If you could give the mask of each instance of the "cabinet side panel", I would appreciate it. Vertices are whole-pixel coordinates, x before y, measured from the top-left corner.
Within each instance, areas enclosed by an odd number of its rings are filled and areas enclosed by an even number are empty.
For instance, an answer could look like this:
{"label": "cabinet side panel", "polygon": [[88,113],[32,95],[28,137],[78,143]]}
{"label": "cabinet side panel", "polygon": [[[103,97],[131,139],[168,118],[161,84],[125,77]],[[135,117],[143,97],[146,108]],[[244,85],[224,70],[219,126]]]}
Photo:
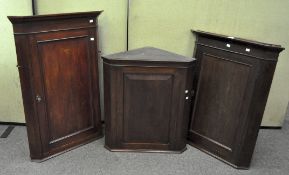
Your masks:
{"label": "cabinet side panel", "polygon": [[189,66],[191,67],[178,68],[176,69],[174,83],[174,90],[172,94],[173,95],[172,104],[172,109],[174,109],[172,112],[172,116],[177,116],[172,118],[171,122],[175,124],[175,126],[171,125],[171,126],[170,130],[172,135],[172,139],[171,143],[175,143],[170,145],[171,149],[180,150],[185,148],[186,146],[187,141],[186,139],[188,131],[190,113],[191,109],[192,95],[192,87],[193,65]]}
{"label": "cabinet side panel", "polygon": [[122,67],[111,65],[105,62],[104,63],[104,97],[105,119],[105,146],[109,149],[116,149],[121,147],[121,143],[123,127],[122,119],[123,113],[123,99],[122,101],[123,90]]}
{"label": "cabinet side panel", "polygon": [[[93,96],[94,112],[94,124],[99,132],[101,135],[102,133],[101,113],[100,100],[100,91],[99,80],[101,75],[102,77],[102,73],[99,72],[99,67],[98,63],[99,59],[98,44],[98,39],[94,40],[95,41],[90,41],[89,47],[91,66],[90,64],[91,69],[92,89]],[[96,26],[96,29],[89,29],[89,36],[94,36],[97,38],[98,38],[98,26]]]}
{"label": "cabinet side panel", "polygon": [[249,113],[246,119],[246,131],[243,136],[242,150],[241,148],[237,154],[236,152],[235,158],[238,165],[242,167],[249,167],[254,150],[262,119],[265,108],[269,93],[274,73],[276,65],[276,61],[259,61],[259,67],[258,76],[256,80],[254,92],[251,104],[251,108],[249,109]]}
{"label": "cabinet side panel", "polygon": [[113,132],[111,128],[112,122],[111,120],[112,116],[111,117],[112,113],[111,110],[113,110],[112,96],[111,85],[111,68],[112,70],[111,66],[105,63],[103,63],[103,71],[104,89],[104,110],[105,128],[105,133],[106,137],[105,138],[105,145],[107,146],[111,146],[114,142],[114,136]]}
{"label": "cabinet side panel", "polygon": [[187,142],[187,136],[190,125],[190,115],[192,111],[192,104],[194,100],[194,95],[195,91],[193,87],[194,85],[195,67],[196,61],[195,64],[192,66],[186,69],[186,75],[184,78],[185,84],[186,84],[184,93],[185,95],[185,99],[183,105],[184,106],[183,113],[183,117],[182,122],[180,128],[182,128],[182,132],[181,130],[180,135],[178,138],[179,139],[181,143],[186,144]]}
{"label": "cabinet side panel", "polygon": [[39,123],[37,115],[35,108],[34,100],[34,96],[33,77],[31,65],[31,55],[30,44],[26,42],[30,40],[28,35],[19,35],[15,36],[15,40],[17,56],[19,74],[20,78],[22,95],[25,115],[28,139],[30,152],[30,157],[33,159],[40,159],[42,156],[42,146],[39,127]]}

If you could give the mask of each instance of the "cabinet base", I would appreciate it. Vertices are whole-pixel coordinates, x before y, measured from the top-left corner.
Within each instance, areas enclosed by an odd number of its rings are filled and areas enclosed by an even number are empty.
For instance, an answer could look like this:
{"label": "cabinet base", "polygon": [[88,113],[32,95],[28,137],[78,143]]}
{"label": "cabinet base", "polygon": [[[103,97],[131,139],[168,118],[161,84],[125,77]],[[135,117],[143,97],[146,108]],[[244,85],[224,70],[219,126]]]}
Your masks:
{"label": "cabinet base", "polygon": [[176,154],[180,154],[187,150],[187,147],[185,147],[181,150],[160,150],[144,149],[113,149],[109,148],[106,144],[104,147],[108,150],[112,152],[130,152],[145,153],[161,153]]}
{"label": "cabinet base", "polygon": [[61,151],[57,153],[47,157],[45,157],[41,159],[35,159],[31,158],[31,162],[34,162],[39,163],[43,162],[52,158],[60,155],[70,151],[77,148],[92,142],[101,138],[105,136],[103,134],[101,135],[96,137],[88,140],[84,142],[81,144],[75,145],[77,146],[72,146],[72,147],[67,149],[63,151]]}
{"label": "cabinet base", "polygon": [[188,144],[192,146],[193,147],[194,147],[203,152],[219,160],[233,167],[234,168],[242,170],[247,170],[250,168],[248,167],[239,166],[227,161],[228,160],[224,160],[223,158],[217,156],[206,150],[202,148],[197,145],[196,146],[193,142],[189,141],[188,140]]}

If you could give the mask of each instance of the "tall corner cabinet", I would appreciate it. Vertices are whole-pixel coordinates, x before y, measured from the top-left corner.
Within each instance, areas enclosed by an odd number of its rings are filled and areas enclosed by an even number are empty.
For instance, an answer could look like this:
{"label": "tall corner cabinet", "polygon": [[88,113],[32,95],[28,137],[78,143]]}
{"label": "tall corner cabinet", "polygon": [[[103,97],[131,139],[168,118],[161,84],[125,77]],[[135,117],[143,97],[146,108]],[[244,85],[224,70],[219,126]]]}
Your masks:
{"label": "tall corner cabinet", "polygon": [[249,168],[257,137],[259,128],[265,107],[279,53],[284,49],[278,45],[267,44],[243,39],[200,31],[192,31],[196,36],[195,57],[197,61],[196,75],[194,81],[195,98],[192,113],[188,137],[190,144],[223,161],[237,168],[241,168],[245,169]]}
{"label": "tall corner cabinet", "polygon": [[20,77],[24,108],[31,159],[35,161],[41,161],[78,146],[103,136],[100,118],[99,90],[98,79],[98,57],[97,18],[102,11],[96,11],[94,12],[86,12],[48,15],[26,16],[8,16],[13,25],[15,40],[19,73]]}

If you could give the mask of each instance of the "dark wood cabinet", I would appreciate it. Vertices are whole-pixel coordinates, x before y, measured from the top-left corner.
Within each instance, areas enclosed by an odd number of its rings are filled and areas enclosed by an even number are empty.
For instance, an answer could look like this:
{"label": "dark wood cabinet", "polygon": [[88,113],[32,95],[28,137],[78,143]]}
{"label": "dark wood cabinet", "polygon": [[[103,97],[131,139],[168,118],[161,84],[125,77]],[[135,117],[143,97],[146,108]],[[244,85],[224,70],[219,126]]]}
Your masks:
{"label": "dark wood cabinet", "polygon": [[199,31],[194,31],[197,37],[195,52],[195,57],[197,60],[197,72],[194,81],[194,88],[196,92],[192,115],[191,118],[188,138],[190,142],[190,144],[227,163],[237,168],[249,168],[250,163],[267,99],[278,56],[283,49],[277,45],[272,45],[231,37]]}
{"label": "dark wood cabinet", "polygon": [[194,59],[185,57],[155,48],[143,48],[121,53],[111,55],[103,57],[104,65],[104,92],[105,114],[105,147],[112,151],[120,151],[169,152],[181,152],[186,149],[186,138],[188,123],[191,98],[190,99],[194,61]]}
{"label": "dark wood cabinet", "polygon": [[8,18],[13,24],[18,63],[25,114],[31,160],[39,161],[44,160],[52,156],[93,140],[102,136],[102,132],[100,116],[98,76],[97,27],[97,17],[102,12],[85,12],[79,13],[48,15],[30,16],[24,17],[12,16]]}

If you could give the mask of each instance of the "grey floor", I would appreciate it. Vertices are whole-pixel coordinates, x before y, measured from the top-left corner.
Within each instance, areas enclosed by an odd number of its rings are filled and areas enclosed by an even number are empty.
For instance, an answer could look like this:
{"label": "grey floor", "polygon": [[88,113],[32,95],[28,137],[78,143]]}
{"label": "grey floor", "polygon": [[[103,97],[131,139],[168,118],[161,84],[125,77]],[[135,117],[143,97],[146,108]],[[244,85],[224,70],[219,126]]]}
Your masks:
{"label": "grey floor", "polygon": [[[76,149],[44,162],[40,163],[30,162],[27,141],[26,128],[18,126],[12,132],[7,139],[0,139],[0,175],[78,175],[167,175],[213,175],[217,174],[224,175],[246,175],[250,174],[255,175],[289,175],[289,121],[287,117],[282,130],[272,130],[264,129],[260,130],[254,155],[252,161],[250,170],[237,170],[188,145],[188,150],[181,154],[136,153],[113,153],[108,151],[103,147],[104,141],[103,139],[96,141]],[[7,126],[0,125],[0,134],[4,131]]]}

